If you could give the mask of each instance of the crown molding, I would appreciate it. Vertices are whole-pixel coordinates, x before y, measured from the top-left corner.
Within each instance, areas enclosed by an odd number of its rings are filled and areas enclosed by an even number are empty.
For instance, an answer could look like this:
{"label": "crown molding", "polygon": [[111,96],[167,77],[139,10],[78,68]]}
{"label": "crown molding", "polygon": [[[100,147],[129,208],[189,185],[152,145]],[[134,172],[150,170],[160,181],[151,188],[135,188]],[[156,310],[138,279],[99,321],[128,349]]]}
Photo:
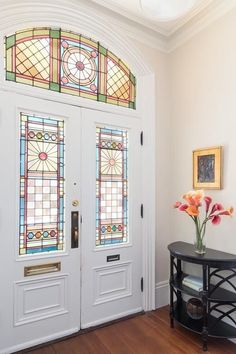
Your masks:
{"label": "crown molding", "polygon": [[[208,6],[206,6],[196,13],[190,12],[189,16],[182,20],[174,30],[168,34],[164,34],[153,30],[92,1],[84,0],[30,0],[1,0],[0,30],[4,31],[7,28],[17,29],[17,25],[34,26],[38,25],[57,26],[61,27],[65,26],[69,29],[76,32],[81,31],[82,34],[92,37],[110,48],[116,47],[116,54],[130,62],[129,58],[137,58],[135,65],[140,67],[134,68],[140,72],[150,72],[150,70],[145,66],[142,53],[133,50],[132,40],[142,43],[150,47],[166,53],[170,53],[213,22],[231,10],[236,6],[236,0],[208,0]],[[138,65],[139,60],[142,64]]]}
{"label": "crown molding", "polygon": [[[102,8],[107,10],[108,9],[112,14],[113,12],[113,16],[118,14],[119,15],[124,19],[128,19],[129,22],[133,22],[137,25],[141,26],[154,32],[154,33],[158,33],[161,35],[166,36],[167,34],[166,30],[151,20],[149,20],[146,18],[142,18],[135,14],[131,12],[127,12],[125,9],[120,6],[113,3],[113,4],[108,0],[91,0],[92,2],[98,6],[102,7]],[[206,0],[209,1],[211,0]]]}
{"label": "crown molding", "polygon": [[[97,11],[104,14],[108,19],[112,17],[113,26],[131,38],[148,46],[166,53],[169,53],[173,51],[199,32],[234,8],[236,5],[236,0],[205,0],[196,8],[191,11],[180,20],[176,22],[176,25],[171,31],[155,30],[141,24],[135,20],[135,16],[129,18],[113,11],[109,5],[109,9],[103,6],[109,2],[106,0],[102,0],[103,5],[102,6],[92,0],[90,3],[94,9],[95,7]],[[77,0],[81,2],[85,0]]]}
{"label": "crown molding", "polygon": [[130,38],[134,39],[151,47],[167,53],[170,53],[199,32],[234,8],[236,5],[236,0],[205,0],[201,2],[199,6],[191,11],[180,20],[177,21],[175,26],[170,30],[164,30],[157,27],[155,31],[151,25],[141,24],[140,20],[134,15],[128,18],[127,15],[122,15],[117,13],[113,10],[110,9],[113,7],[106,8],[105,5],[109,3],[108,0],[101,0],[102,5],[92,1],[93,4],[97,6],[97,9],[105,12],[107,16],[112,16],[115,20],[114,24],[117,26],[121,26],[122,28]]}
{"label": "crown molding", "polygon": [[[135,23],[143,26],[154,31],[155,32],[167,37],[171,35],[183,25],[187,22],[193,17],[204,9],[209,4],[215,0],[202,0],[196,5],[186,13],[179,18],[174,19],[169,21],[165,21],[150,19],[147,17],[141,17],[130,11],[127,12],[123,7],[115,3],[111,3],[110,0],[90,0],[94,3],[104,8],[104,9],[108,9],[114,13],[119,14],[125,18],[127,18]],[[141,0],[140,1],[140,10],[142,10]]]}
{"label": "crown molding", "polygon": [[[136,16],[129,18],[123,15],[110,9],[110,7],[106,7],[97,3],[98,2],[83,0],[75,0],[84,6],[89,8],[94,14],[94,11],[109,22],[110,21],[110,26],[116,31],[137,41],[164,52],[167,52],[168,48],[167,47],[166,38],[165,34],[160,32],[156,31],[149,27],[137,22]],[[103,3],[106,4],[105,0]],[[112,18],[112,24],[111,22]]]}
{"label": "crown molding", "polygon": [[197,7],[195,7],[186,14],[176,21],[176,24],[170,29],[172,30],[166,31],[166,36],[169,37],[173,35],[177,31],[187,23],[193,18],[200,13],[215,0],[202,0]]}
{"label": "crown molding", "polygon": [[223,0],[215,0],[209,4],[209,6],[204,9],[178,30],[173,34],[167,38],[166,48],[168,53],[173,51],[190,39],[205,28],[215,21],[222,17],[230,11],[236,7],[236,0],[227,1]]}

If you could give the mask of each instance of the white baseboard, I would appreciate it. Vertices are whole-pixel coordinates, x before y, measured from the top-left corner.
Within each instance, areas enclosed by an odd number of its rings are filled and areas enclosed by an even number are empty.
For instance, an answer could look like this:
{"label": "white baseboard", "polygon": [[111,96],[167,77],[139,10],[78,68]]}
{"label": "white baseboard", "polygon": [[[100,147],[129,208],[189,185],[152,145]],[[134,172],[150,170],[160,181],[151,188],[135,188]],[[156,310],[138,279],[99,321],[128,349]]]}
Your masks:
{"label": "white baseboard", "polygon": [[157,283],[156,282],[155,291],[155,307],[158,308],[165,306],[169,304],[169,281],[167,280]]}
{"label": "white baseboard", "polygon": [[79,328],[75,327],[77,328],[72,328],[69,330],[65,330],[67,331],[60,332],[38,339],[30,341],[17,345],[1,350],[0,348],[0,354],[9,354],[28,348],[44,343],[64,337],[72,334],[78,332]]}

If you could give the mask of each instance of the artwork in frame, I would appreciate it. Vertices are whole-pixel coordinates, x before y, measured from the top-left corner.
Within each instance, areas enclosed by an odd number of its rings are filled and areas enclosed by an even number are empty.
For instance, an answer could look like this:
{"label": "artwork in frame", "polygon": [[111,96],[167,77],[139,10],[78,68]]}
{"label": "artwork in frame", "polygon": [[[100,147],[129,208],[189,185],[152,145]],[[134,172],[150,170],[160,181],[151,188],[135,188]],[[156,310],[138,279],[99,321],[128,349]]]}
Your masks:
{"label": "artwork in frame", "polygon": [[222,146],[215,147],[201,149],[193,150],[193,189],[222,189],[222,178],[221,174],[222,174],[221,168],[222,152]]}

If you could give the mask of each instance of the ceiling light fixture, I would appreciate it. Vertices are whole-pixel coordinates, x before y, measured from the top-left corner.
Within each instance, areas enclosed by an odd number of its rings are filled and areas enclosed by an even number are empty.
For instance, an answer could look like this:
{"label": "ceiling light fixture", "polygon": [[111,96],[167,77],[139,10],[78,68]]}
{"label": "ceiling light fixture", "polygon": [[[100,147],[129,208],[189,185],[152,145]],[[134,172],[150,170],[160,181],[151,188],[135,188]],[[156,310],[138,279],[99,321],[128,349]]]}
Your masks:
{"label": "ceiling light fixture", "polygon": [[140,6],[142,11],[150,18],[150,17],[156,20],[163,21],[170,21],[178,18],[182,16],[199,2],[199,0],[140,0]]}

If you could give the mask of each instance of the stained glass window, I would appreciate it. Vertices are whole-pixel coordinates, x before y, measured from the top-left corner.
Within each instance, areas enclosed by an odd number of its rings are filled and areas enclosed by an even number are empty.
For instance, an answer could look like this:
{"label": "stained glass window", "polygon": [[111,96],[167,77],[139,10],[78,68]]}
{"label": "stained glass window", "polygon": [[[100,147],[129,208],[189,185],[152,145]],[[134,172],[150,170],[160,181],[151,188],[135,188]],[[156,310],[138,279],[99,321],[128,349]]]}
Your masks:
{"label": "stained glass window", "polygon": [[10,36],[6,37],[6,79],[15,82],[27,84],[38,87],[91,99],[103,102],[131,108],[135,109],[135,78],[126,64],[115,55],[99,43],[87,37],[60,29],[40,28],[21,30]]}
{"label": "stained glass window", "polygon": [[63,235],[64,231],[64,121],[39,117],[21,113],[20,140],[20,220],[19,224],[20,228],[20,240],[19,251],[20,255],[52,251],[63,250],[64,246],[64,239]]}
{"label": "stained glass window", "polygon": [[125,130],[120,130],[97,127],[96,134],[96,246],[108,245],[111,244],[124,243],[128,241],[127,223],[128,221],[128,196],[127,191],[128,187],[127,174],[127,162],[128,132]]}

